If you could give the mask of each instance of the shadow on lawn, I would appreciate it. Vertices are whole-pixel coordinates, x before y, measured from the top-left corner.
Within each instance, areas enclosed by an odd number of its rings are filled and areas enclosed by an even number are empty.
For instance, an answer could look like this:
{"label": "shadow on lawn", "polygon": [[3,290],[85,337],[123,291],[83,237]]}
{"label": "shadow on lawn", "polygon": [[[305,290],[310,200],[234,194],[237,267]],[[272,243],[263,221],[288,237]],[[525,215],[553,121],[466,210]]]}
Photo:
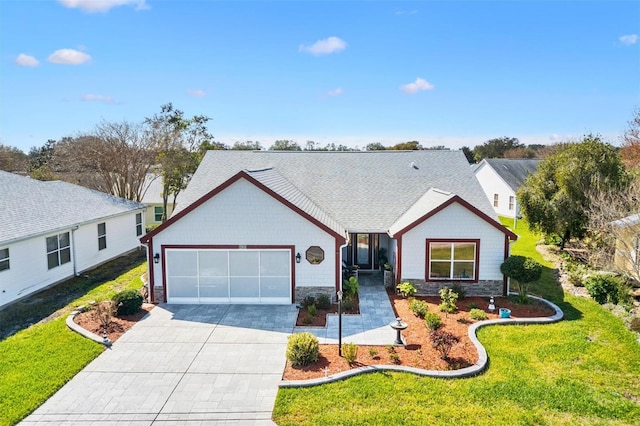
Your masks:
{"label": "shadow on lawn", "polygon": [[31,295],[0,310],[0,340],[3,340],[21,330],[48,318],[53,319],[66,313],[62,311],[57,315],[53,315],[64,308],[70,303],[101,284],[115,279],[125,271],[132,269],[142,264],[146,259],[144,251],[140,250],[113,260],[83,274],[60,283],[52,287]]}

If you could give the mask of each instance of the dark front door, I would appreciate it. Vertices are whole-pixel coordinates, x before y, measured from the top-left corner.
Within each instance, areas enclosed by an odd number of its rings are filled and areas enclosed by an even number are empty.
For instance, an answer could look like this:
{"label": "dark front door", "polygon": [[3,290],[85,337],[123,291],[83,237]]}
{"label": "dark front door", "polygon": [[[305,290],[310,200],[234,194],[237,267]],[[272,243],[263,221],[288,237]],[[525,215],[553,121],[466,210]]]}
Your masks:
{"label": "dark front door", "polygon": [[354,243],[354,263],[361,269],[372,269],[372,244],[373,240],[371,234],[355,234]]}

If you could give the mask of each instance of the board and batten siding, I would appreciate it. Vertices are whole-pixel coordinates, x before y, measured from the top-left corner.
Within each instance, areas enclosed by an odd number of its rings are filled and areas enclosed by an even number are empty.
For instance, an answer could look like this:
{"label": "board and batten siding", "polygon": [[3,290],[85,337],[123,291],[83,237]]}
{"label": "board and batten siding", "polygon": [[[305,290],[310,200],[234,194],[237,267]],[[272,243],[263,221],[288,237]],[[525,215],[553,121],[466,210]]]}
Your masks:
{"label": "board and batten siding", "polygon": [[[82,225],[75,229],[69,228],[0,246],[0,248],[9,248],[10,262],[10,269],[0,272],[0,307],[59,282],[73,277],[75,273],[80,273],[133,250],[140,246],[139,236],[136,235],[136,213],[144,213],[140,210],[122,215]],[[71,261],[48,270],[46,238],[69,232],[71,251]],[[98,251],[98,238],[97,223],[106,223],[107,239],[107,249]]]}
{"label": "board and batten siding", "polygon": [[[499,215],[505,216],[513,218],[516,212],[516,203],[515,194],[511,188],[506,183],[488,164],[484,164],[481,169],[477,171],[476,176],[488,199],[495,212]],[[514,197],[514,208],[510,210],[509,207],[509,197]],[[494,194],[498,194],[498,207],[494,207]]]}
{"label": "board and batten siding", "polygon": [[[295,264],[296,287],[327,287],[335,285],[335,238],[311,222],[248,181],[240,179],[152,237],[154,254],[160,252],[162,246],[295,246],[293,256],[299,252],[302,258],[300,264]],[[305,258],[305,252],[311,246],[320,246],[324,252],[324,259],[320,264],[312,265]],[[160,264],[153,264],[154,272],[154,287],[162,287],[164,278],[161,260]]]}
{"label": "board and batten siding", "polygon": [[459,204],[455,203],[449,206],[407,232],[402,238],[402,275],[401,280],[424,280],[426,264],[426,239],[480,239],[478,280],[482,281],[491,280],[502,280],[503,276],[500,271],[500,266],[504,261],[504,248],[505,234],[469,210]]}

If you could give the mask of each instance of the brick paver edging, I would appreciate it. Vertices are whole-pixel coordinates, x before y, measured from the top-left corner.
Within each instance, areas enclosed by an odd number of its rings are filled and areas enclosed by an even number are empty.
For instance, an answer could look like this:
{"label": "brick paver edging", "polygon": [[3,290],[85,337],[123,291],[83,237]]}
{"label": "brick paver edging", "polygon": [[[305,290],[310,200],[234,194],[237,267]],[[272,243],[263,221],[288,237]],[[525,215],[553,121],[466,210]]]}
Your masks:
{"label": "brick paver edging", "polygon": [[472,366],[457,370],[444,371],[434,370],[428,370],[411,367],[392,365],[376,365],[360,367],[346,371],[340,372],[330,376],[305,380],[284,380],[280,382],[279,387],[284,388],[310,387],[341,380],[357,375],[380,371],[394,371],[411,373],[423,376],[439,378],[462,378],[471,377],[479,374],[486,369],[488,362],[488,356],[485,348],[479,341],[476,336],[477,330],[483,327],[491,325],[530,324],[548,324],[557,322],[562,320],[564,314],[558,306],[548,300],[533,296],[528,297],[545,303],[554,309],[555,313],[551,316],[547,317],[519,318],[509,318],[480,321],[471,325],[468,331],[468,336],[478,352],[478,361]]}
{"label": "brick paver edging", "polygon": [[76,323],[74,321],[74,317],[82,311],[76,310],[69,314],[66,320],[66,325],[72,330],[86,338],[93,340],[108,347],[109,347],[113,344],[109,340],[105,340],[101,337],[85,329]]}

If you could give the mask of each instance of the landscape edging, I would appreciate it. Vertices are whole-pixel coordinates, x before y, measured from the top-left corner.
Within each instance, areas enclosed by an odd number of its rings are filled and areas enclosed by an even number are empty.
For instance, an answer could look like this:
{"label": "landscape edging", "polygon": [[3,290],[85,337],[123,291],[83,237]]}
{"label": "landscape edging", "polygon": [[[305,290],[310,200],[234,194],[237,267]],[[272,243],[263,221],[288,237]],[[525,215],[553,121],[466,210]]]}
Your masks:
{"label": "landscape edging", "polygon": [[66,320],[66,325],[73,331],[81,335],[86,338],[90,339],[107,347],[107,348],[111,347],[112,343],[111,341],[103,339],[103,338],[85,329],[79,325],[74,321],[75,316],[81,312],[80,310],[73,310],[69,315]]}
{"label": "landscape edging", "polygon": [[[381,371],[394,371],[412,373],[417,375],[438,378],[463,378],[472,377],[481,373],[485,370],[488,364],[488,356],[486,350],[477,337],[477,330],[483,327],[493,325],[530,324],[550,324],[562,320],[564,315],[562,310],[555,304],[545,299],[530,295],[529,297],[547,304],[556,312],[550,317],[514,318],[503,318],[480,321],[471,325],[468,331],[468,336],[478,352],[478,360],[474,365],[458,370],[428,370],[412,367],[393,365],[376,365],[360,367],[337,373],[330,376],[312,379],[300,380],[282,380],[279,385],[280,388],[293,388],[310,387],[341,380],[358,375]],[[518,293],[508,293],[514,295]]]}

